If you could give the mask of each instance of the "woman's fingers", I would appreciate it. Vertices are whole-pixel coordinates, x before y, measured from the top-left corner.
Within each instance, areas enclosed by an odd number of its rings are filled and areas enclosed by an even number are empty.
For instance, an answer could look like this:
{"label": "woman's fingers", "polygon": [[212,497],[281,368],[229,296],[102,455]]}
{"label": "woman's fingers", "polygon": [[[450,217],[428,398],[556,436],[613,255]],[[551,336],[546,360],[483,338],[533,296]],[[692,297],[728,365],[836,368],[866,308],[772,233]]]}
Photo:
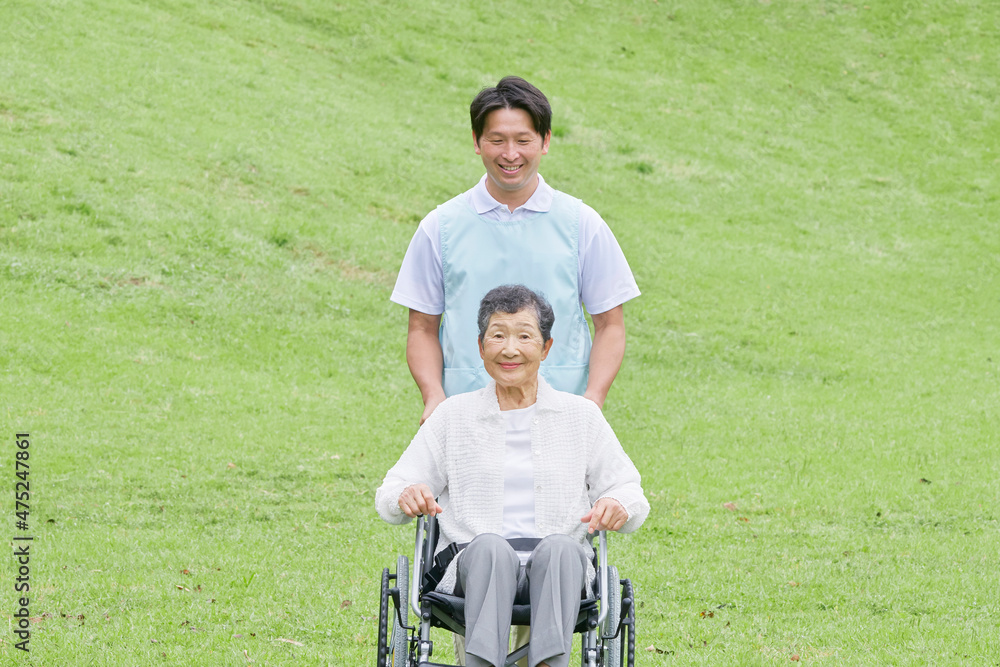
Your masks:
{"label": "woman's fingers", "polygon": [[421,515],[434,516],[443,511],[436,501],[433,494],[427,484],[413,484],[407,488],[401,493],[398,503],[401,510],[408,516],[412,518]]}
{"label": "woman's fingers", "polygon": [[617,531],[623,526],[628,517],[624,507],[616,500],[609,498],[601,498],[594,505],[589,513],[581,518],[581,522],[589,523],[588,528],[588,534],[600,530]]}

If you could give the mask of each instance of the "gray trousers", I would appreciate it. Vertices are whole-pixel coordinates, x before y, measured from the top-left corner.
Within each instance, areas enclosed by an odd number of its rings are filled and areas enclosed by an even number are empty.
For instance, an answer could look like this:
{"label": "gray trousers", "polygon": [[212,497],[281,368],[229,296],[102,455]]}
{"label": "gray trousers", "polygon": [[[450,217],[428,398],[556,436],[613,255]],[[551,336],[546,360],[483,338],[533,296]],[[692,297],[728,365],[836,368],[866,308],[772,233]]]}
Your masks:
{"label": "gray trousers", "polygon": [[578,542],[564,534],[545,537],[533,551],[523,571],[516,553],[503,538],[495,534],[483,534],[476,537],[458,558],[456,594],[465,598],[466,636],[466,664],[470,667],[503,667],[509,642],[511,612],[514,602],[531,604],[531,637],[528,656],[529,667],[545,662],[552,667],[566,667],[569,661],[572,638],[585,585],[586,557]]}

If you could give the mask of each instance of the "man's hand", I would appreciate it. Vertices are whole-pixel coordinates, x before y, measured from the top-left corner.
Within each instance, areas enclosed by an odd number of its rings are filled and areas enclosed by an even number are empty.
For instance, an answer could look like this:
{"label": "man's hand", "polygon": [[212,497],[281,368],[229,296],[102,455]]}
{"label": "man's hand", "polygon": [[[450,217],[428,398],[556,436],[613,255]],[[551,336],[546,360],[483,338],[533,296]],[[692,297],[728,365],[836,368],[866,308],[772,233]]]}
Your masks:
{"label": "man's hand", "polygon": [[597,390],[592,391],[588,390],[582,396],[595,403],[599,408],[603,409],[603,404],[607,394]]}
{"label": "man's hand", "polygon": [[443,391],[438,392],[440,393],[430,395],[426,398],[423,412],[420,419],[419,425],[422,425],[430,416],[439,404],[444,401],[446,397]]}
{"label": "man's hand", "polygon": [[398,505],[403,512],[410,518],[414,518],[419,515],[433,516],[444,511],[436,501],[428,485],[421,483],[408,486],[401,494],[398,501]]}
{"label": "man's hand", "polygon": [[624,507],[616,500],[606,497],[600,499],[595,503],[590,512],[581,518],[581,522],[589,523],[588,533],[592,534],[596,531],[603,530],[618,531],[628,519],[628,514]]}

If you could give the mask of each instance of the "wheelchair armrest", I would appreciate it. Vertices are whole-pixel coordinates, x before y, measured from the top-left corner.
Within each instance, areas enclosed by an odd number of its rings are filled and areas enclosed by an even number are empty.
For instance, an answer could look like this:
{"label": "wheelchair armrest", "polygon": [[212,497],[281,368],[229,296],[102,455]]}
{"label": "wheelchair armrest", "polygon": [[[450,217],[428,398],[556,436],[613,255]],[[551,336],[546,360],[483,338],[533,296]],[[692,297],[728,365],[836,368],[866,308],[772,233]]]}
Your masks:
{"label": "wheelchair armrest", "polygon": [[420,609],[419,596],[423,572],[423,564],[425,536],[425,526],[426,518],[421,515],[417,517],[414,557],[411,569],[410,600],[409,603],[414,613],[420,618]]}
{"label": "wheelchair armrest", "polygon": [[602,530],[598,531],[599,547],[599,575],[598,579],[599,589],[598,593],[601,601],[598,622],[599,627],[604,621],[608,612],[608,607],[607,603],[609,590],[607,555],[607,542],[606,531]]}

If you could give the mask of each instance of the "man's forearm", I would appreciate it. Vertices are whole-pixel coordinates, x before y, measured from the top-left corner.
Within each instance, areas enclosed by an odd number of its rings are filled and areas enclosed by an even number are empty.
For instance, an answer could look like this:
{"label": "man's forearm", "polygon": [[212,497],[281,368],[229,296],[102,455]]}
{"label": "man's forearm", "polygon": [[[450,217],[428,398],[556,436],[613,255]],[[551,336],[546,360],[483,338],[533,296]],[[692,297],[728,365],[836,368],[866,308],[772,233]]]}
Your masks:
{"label": "man's forearm", "polygon": [[430,315],[410,310],[406,350],[407,365],[420,391],[424,404],[432,409],[444,399],[444,392],[442,383],[443,359],[438,333],[441,315]]}
{"label": "man's forearm", "polygon": [[622,305],[609,311],[592,315],[595,328],[595,334],[590,357],[588,383],[584,396],[595,402],[598,406],[602,407],[612,384],[621,366],[624,357],[626,338]]}
{"label": "man's forearm", "polygon": [[441,350],[438,340],[434,339],[433,344],[429,343],[424,336],[410,336],[407,343],[407,363],[410,371],[420,391],[422,398],[426,404],[429,397],[443,394],[442,375],[443,364]]}

